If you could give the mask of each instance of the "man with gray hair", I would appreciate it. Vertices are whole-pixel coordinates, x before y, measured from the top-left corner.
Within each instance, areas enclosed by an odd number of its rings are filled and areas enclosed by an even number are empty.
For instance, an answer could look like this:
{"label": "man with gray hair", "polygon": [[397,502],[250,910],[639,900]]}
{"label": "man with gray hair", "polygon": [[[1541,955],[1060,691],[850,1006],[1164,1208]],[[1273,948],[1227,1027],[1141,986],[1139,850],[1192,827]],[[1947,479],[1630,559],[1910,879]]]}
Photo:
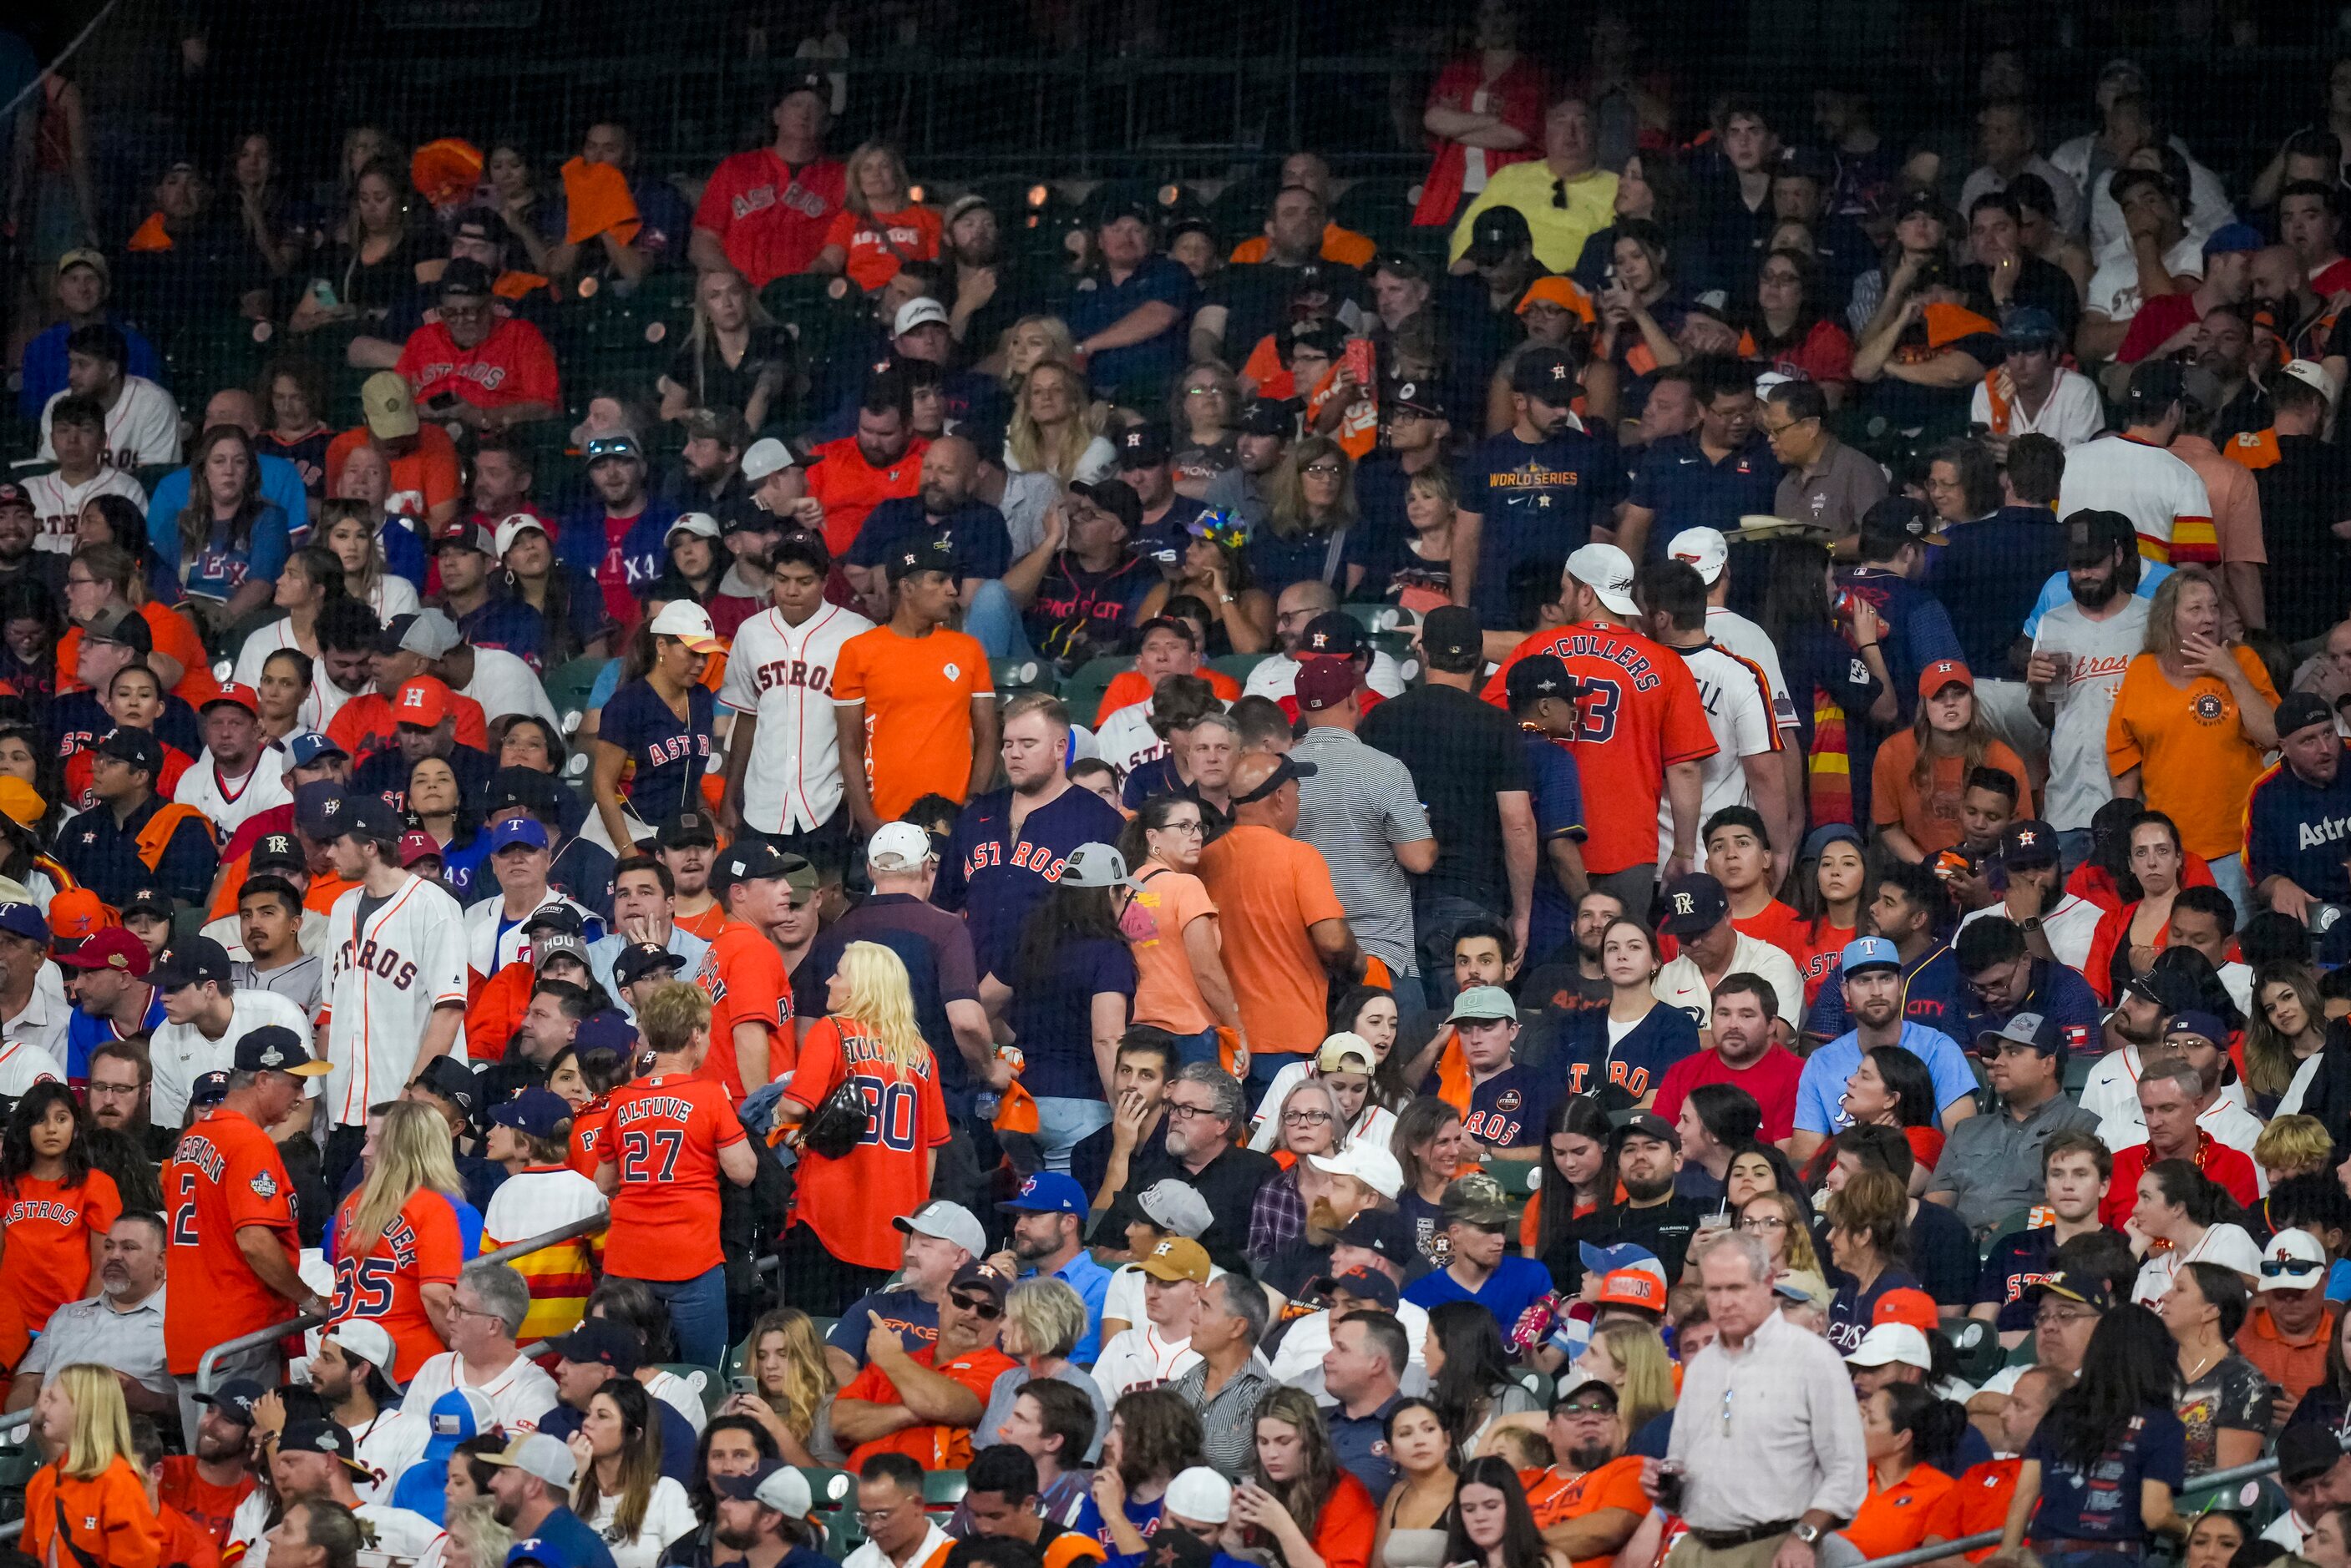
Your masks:
{"label": "man with gray hair", "polygon": [[489,1400],[499,1426],[510,1432],[531,1432],[559,1400],[552,1377],[517,1350],[517,1337],[531,1304],[530,1292],[521,1273],[507,1264],[476,1262],[463,1268],[455,1285],[448,1314],[450,1349],[425,1361],[408,1385],[402,1407],[428,1413],[438,1397],[456,1387],[474,1388]]}
{"label": "man with gray hair", "polygon": [[1249,1273],[1245,1253],[1250,1213],[1257,1193],[1280,1169],[1267,1154],[1235,1145],[1235,1136],[1246,1117],[1241,1084],[1212,1062],[1186,1064],[1169,1083],[1165,1094],[1164,1134],[1157,1148],[1137,1147],[1131,1159],[1129,1179],[1112,1205],[1124,1216],[1134,1216],[1136,1196],[1160,1179],[1171,1178],[1190,1186],[1207,1203],[1214,1220],[1197,1239],[1219,1267]]}
{"label": "man with gray hair", "polygon": [[1731,1231],[1716,1237],[1698,1256],[1699,1277],[1717,1336],[1688,1363],[1677,1406],[1684,1410],[1708,1412],[1708,1418],[1676,1421],[1666,1460],[1644,1460],[1641,1483],[1646,1493],[1688,1521],[1691,1532],[1671,1554],[1677,1568],[1813,1568],[1821,1542],[1837,1521],[1853,1518],[1865,1498],[1868,1482],[1865,1441],[1849,1372],[1828,1342],[1789,1323],[1774,1309],[1770,1256],[1758,1237]]}
{"label": "man with gray hair", "polygon": [[1203,1455],[1211,1467],[1226,1474],[1244,1474],[1254,1453],[1256,1408],[1262,1396],[1276,1385],[1270,1367],[1257,1351],[1269,1324],[1270,1308],[1265,1290],[1242,1272],[1227,1272],[1213,1278],[1202,1288],[1192,1322],[1190,1349],[1200,1358],[1169,1386],[1175,1394],[1198,1413],[1204,1432]]}

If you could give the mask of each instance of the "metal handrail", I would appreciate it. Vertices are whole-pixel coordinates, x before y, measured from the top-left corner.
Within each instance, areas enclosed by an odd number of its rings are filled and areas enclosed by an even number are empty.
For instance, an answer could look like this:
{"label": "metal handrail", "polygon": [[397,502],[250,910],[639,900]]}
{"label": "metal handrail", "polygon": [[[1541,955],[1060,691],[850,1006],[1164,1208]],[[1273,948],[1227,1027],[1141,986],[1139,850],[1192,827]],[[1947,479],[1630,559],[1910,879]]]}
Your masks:
{"label": "metal handrail", "polygon": [[[1997,1547],[2003,1539],[2005,1530],[1994,1530],[1869,1560],[1873,1568],[1916,1568],[1987,1547]],[[2275,1456],[2267,1456],[2240,1466],[2191,1478],[2183,1491],[2203,1492],[2266,1478],[2276,1471],[2280,1463]]]}
{"label": "metal handrail", "polygon": [[[286,1321],[215,1345],[204,1353],[197,1368],[196,1384],[199,1394],[213,1393],[220,1358],[230,1354],[270,1344],[286,1335],[322,1324],[325,1320],[314,1314],[303,1314]],[[604,1230],[609,1225],[609,1213],[590,1216],[530,1238],[513,1242],[472,1260],[468,1263],[508,1262],[550,1246]]]}

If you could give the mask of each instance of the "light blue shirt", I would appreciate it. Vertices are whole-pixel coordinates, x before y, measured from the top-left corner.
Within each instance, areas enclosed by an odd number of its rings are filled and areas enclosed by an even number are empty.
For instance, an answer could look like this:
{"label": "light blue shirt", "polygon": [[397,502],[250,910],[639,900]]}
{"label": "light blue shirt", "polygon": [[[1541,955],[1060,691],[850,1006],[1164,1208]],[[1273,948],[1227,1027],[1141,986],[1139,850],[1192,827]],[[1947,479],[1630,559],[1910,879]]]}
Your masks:
{"label": "light blue shirt", "polygon": [[[2043,618],[2050,611],[2071,598],[2067,573],[2061,571],[2050,576],[2023,625],[2022,631],[2029,638],[2036,636]],[[2158,587],[2174,570],[2170,566],[2142,558],[2140,564],[2140,578],[2134,596],[2141,599],[2151,600]]]}
{"label": "light blue shirt", "polygon": [[[180,565],[179,514],[188,505],[192,470],[183,466],[160,479],[150,497],[147,514],[151,545],[176,579]],[[292,462],[265,453],[259,454],[261,495],[283,513],[290,542],[299,542],[309,526],[307,494],[298,469]]]}
{"label": "light blue shirt", "polygon": [[[1071,1260],[1050,1275],[1073,1288],[1086,1305],[1089,1325],[1086,1333],[1067,1358],[1079,1366],[1091,1366],[1099,1356],[1102,1322],[1108,1287],[1114,1271],[1098,1262],[1090,1251],[1081,1247]],[[1037,1271],[1031,1268],[1021,1275],[1022,1279],[1037,1278]]]}
{"label": "light blue shirt", "polygon": [[[613,971],[619,956],[631,944],[627,937],[615,931],[588,945],[588,955],[592,975],[627,1018],[634,1022],[634,1010],[622,994]],[[707,941],[681,928],[674,926],[666,945],[667,950],[684,961],[679,977],[690,979],[699,971],[709,947]]]}
{"label": "light blue shirt", "polygon": [[[1842,1130],[1852,1121],[1841,1103],[1846,1083],[1863,1057],[1857,1029],[1837,1038],[1813,1053],[1802,1067],[1793,1126],[1798,1129],[1827,1136]],[[1944,1033],[1904,1021],[1896,1043],[1925,1062],[1935,1091],[1938,1109],[1974,1093],[1978,1086],[1973,1069],[1959,1044]]]}

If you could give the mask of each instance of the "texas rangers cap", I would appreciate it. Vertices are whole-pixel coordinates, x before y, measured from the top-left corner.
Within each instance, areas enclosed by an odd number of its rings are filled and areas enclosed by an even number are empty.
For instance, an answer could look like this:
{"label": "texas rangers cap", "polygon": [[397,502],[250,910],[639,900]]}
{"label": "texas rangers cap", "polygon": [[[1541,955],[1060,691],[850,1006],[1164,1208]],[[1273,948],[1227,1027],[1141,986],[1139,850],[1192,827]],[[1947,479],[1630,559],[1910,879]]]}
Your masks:
{"label": "texas rangers cap", "polygon": [[14,935],[46,945],[53,937],[48,923],[36,906],[30,903],[12,900],[0,904],[0,933]]}
{"label": "texas rangers cap", "polygon": [[397,862],[402,869],[408,869],[426,860],[445,858],[444,846],[428,833],[421,829],[412,829],[402,834],[398,842]]}
{"label": "texas rangers cap", "polygon": [[1882,937],[1872,936],[1859,938],[1846,945],[1840,955],[1840,967],[1845,977],[1874,969],[1892,969],[1898,971],[1901,966],[1900,956],[1893,942]]}
{"label": "texas rangers cap", "polygon": [[341,746],[320,732],[307,732],[291,736],[285,743],[287,757],[286,767],[290,770],[312,766],[323,756],[349,756]]}
{"label": "texas rangers cap", "polygon": [[517,846],[543,850],[549,847],[549,837],[545,826],[535,818],[528,816],[504,818],[492,826],[488,835],[490,852],[495,854]]}
{"label": "texas rangers cap", "polygon": [[658,975],[674,974],[684,967],[685,960],[664,946],[648,942],[630,944],[615,959],[612,968],[616,984],[627,986]]}
{"label": "texas rangers cap", "polygon": [[1663,888],[1664,916],[1658,926],[1662,932],[1677,937],[1691,937],[1713,929],[1730,915],[1729,896],[1718,879],[1708,874],[1693,872],[1673,879]]}
{"label": "texas rangers cap", "polygon": [[292,1029],[276,1025],[266,1025],[248,1032],[236,1043],[234,1062],[235,1071],[245,1073],[277,1071],[298,1076],[313,1076],[329,1072],[329,1063],[311,1056],[308,1047]]}
{"label": "texas rangers cap", "polygon": [[106,928],[91,934],[69,953],[60,955],[54,961],[66,967],[85,971],[108,970],[137,979],[147,979],[152,968],[148,949],[138,936],[118,926]]}
{"label": "texas rangers cap", "polygon": [[220,943],[199,934],[172,943],[156,955],[149,978],[152,984],[166,992],[209,981],[228,992],[232,983],[231,961]]}
{"label": "texas rangers cap", "polygon": [[1089,1211],[1089,1202],[1083,1189],[1072,1178],[1061,1173],[1041,1170],[1024,1179],[1014,1198],[998,1204],[998,1210],[1018,1213],[1070,1213],[1082,1216]]}

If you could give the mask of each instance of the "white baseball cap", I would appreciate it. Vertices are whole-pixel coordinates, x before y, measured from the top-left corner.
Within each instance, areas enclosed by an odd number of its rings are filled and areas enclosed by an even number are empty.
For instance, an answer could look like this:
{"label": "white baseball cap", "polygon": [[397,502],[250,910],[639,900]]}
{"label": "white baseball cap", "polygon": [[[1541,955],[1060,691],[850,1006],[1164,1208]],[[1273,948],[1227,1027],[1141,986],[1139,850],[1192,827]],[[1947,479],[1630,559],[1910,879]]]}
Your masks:
{"label": "white baseball cap", "polygon": [[719,524],[714,517],[704,512],[688,512],[681,514],[672,523],[664,536],[665,544],[674,540],[681,533],[716,541],[722,535]]}
{"label": "white baseball cap", "polygon": [[1721,531],[1712,527],[1701,525],[1683,530],[1670,540],[1667,552],[1670,558],[1692,566],[1709,587],[1719,580],[1728,558],[1727,542]]}
{"label": "white baseball cap", "polygon": [[2304,358],[2294,358],[2281,368],[2283,373],[2321,392],[2330,405],[2336,401],[2337,390],[2332,379],[2318,362]]}
{"label": "white baseball cap", "polygon": [[1844,1358],[1849,1366],[1868,1368],[1897,1364],[1928,1370],[1932,1368],[1931,1349],[1923,1332],[1913,1325],[1897,1323],[1881,1323],[1871,1327],[1857,1348]]}
{"label": "white baseball cap", "polygon": [[1200,1193],[1189,1184],[1168,1177],[1155,1182],[1138,1195],[1135,1202],[1145,1217],[1158,1229],[1195,1240],[1214,1223],[1214,1214]]}
{"label": "white baseball cap", "polygon": [[322,1341],[331,1341],[346,1353],[375,1366],[389,1379],[395,1361],[395,1348],[388,1331],[379,1323],[369,1319],[352,1318],[334,1325],[322,1335]]}
{"label": "white baseball cap", "polygon": [[1583,545],[1569,556],[1565,566],[1566,575],[1592,588],[1607,609],[1619,616],[1633,617],[1639,613],[1632,594],[1635,572],[1627,554],[1614,545],[1595,543]]}
{"label": "white baseball cap", "polygon": [[1392,1202],[1397,1198],[1404,1179],[1399,1161],[1390,1150],[1370,1140],[1357,1139],[1332,1155],[1310,1155],[1306,1157],[1314,1168],[1325,1173],[1353,1177]]}
{"label": "white baseball cap", "polygon": [[1183,1519],[1202,1523],[1223,1524],[1229,1521],[1233,1489],[1230,1482],[1214,1469],[1196,1465],[1180,1471],[1169,1483],[1163,1496],[1164,1511]]}
{"label": "white baseball cap", "polygon": [[485,1461],[496,1466],[515,1468],[539,1480],[550,1487],[569,1491],[577,1472],[571,1451],[563,1440],[541,1431],[515,1436],[499,1454],[481,1456]]}
{"label": "white baseball cap", "polygon": [[536,517],[527,514],[514,514],[502,520],[496,530],[494,544],[496,553],[502,559],[525,531],[536,531],[544,537],[548,534],[545,525]]}
{"label": "white baseball cap", "polygon": [[672,637],[683,641],[693,652],[709,654],[724,651],[726,644],[716,637],[714,625],[706,610],[690,600],[671,600],[646,628],[653,635]]}
{"label": "white baseball cap", "polygon": [[751,443],[741,460],[740,468],[746,481],[754,484],[775,473],[797,465],[799,461],[786,444],[774,437],[764,437]]}
{"label": "white baseball cap", "polygon": [[865,853],[870,869],[885,872],[903,872],[914,870],[930,857],[933,852],[929,835],[916,824],[904,822],[892,822],[883,825],[868,841]]}
{"label": "white baseball cap", "polygon": [[893,1218],[893,1226],[903,1233],[918,1234],[948,1241],[964,1248],[977,1259],[987,1255],[986,1234],[977,1219],[965,1207],[948,1200],[933,1199],[921,1206],[910,1216]]}
{"label": "white baseball cap", "polygon": [[2263,1251],[2259,1290],[2302,1289],[2323,1285],[2326,1282],[2328,1257],[2325,1247],[2308,1232],[2298,1229],[2286,1229],[2276,1233]]}
{"label": "white baseball cap", "polygon": [[894,316],[893,336],[902,336],[923,325],[931,324],[950,325],[950,318],[947,311],[938,300],[926,296],[918,296],[901,306]]}
{"label": "white baseball cap", "polygon": [[1379,1052],[1359,1034],[1353,1032],[1342,1031],[1328,1035],[1317,1050],[1316,1064],[1320,1071],[1327,1073],[1353,1070],[1343,1065],[1350,1057],[1359,1059],[1364,1065],[1361,1070],[1368,1074],[1375,1071],[1380,1060]]}

